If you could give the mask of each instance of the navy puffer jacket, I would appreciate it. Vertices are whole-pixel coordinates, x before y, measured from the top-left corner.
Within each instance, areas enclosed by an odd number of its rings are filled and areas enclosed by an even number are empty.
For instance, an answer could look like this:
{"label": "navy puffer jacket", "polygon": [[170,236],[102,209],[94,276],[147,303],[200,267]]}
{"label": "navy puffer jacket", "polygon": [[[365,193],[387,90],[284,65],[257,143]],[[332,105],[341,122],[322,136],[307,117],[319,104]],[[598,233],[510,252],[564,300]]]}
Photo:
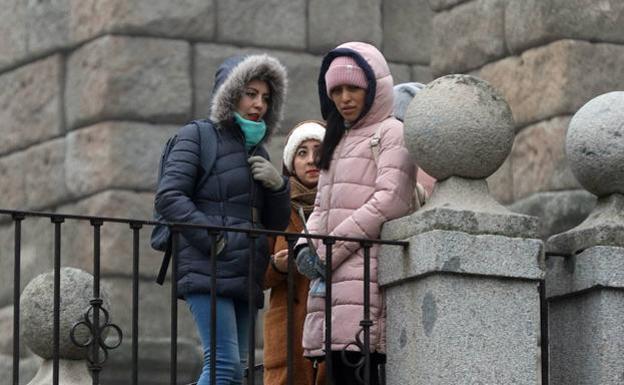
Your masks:
{"label": "navy puffer jacket", "polygon": [[[255,55],[230,59],[224,62],[217,72],[209,123],[216,127],[217,147],[216,159],[212,170],[203,170],[200,160],[200,140],[197,128],[193,123],[179,129],[178,138],[164,166],[164,171],[157,190],[155,202],[156,209],[168,222],[182,222],[231,227],[249,228],[253,227],[282,230],[288,225],[290,210],[289,185],[286,180],[283,188],[275,192],[265,188],[253,179],[247,159],[254,154],[269,158],[263,144],[275,129],[280,119],[286,84],[286,73],[284,67],[275,59],[266,55]],[[210,253],[211,247],[210,238],[205,230],[183,229],[179,240],[177,289],[180,297],[193,293],[209,293],[211,289]],[[226,233],[224,237],[225,245],[217,257],[217,295],[247,301],[248,295],[248,271],[251,242],[245,233]],[[243,133],[233,121],[233,113],[246,84],[253,79],[266,80],[271,90],[271,101],[264,119],[267,124],[267,134],[261,143],[249,151],[245,150]],[[255,272],[254,281],[257,305],[261,308],[263,301],[263,279],[269,258],[267,236],[260,236],[255,243]],[[196,185],[199,180],[205,181],[200,185]]]}

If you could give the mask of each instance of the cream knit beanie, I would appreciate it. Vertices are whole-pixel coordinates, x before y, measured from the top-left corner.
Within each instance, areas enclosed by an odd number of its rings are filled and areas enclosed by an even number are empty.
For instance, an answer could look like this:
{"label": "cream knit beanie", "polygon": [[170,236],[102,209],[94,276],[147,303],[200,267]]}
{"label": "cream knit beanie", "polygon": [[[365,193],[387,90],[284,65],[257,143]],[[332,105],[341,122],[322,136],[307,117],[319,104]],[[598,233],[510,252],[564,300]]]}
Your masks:
{"label": "cream knit beanie", "polygon": [[325,133],[325,128],[319,121],[304,121],[295,127],[291,132],[286,143],[283,153],[283,159],[284,165],[289,173],[293,174],[293,161],[298,147],[306,140],[316,140],[322,143]]}

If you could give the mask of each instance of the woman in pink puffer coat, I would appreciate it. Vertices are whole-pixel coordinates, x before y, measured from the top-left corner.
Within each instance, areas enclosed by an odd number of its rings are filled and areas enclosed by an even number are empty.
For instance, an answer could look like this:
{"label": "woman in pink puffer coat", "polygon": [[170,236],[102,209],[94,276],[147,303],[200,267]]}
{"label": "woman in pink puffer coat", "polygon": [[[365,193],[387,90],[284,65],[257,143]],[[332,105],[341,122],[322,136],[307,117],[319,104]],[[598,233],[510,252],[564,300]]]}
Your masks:
{"label": "woman in pink puffer coat", "polygon": [[[340,45],[328,53],[323,60],[319,80],[319,92],[322,115],[327,121],[327,129],[319,160],[321,171],[315,205],[307,224],[310,233],[338,236],[375,239],[379,237],[382,223],[406,215],[411,210],[414,187],[415,166],[404,144],[403,124],[393,117],[393,80],[386,60],[376,48],[366,43],[351,42]],[[359,348],[354,343],[363,317],[364,251],[358,243],[336,242],[332,252],[332,327],[331,356],[335,383],[346,384],[355,383],[355,372],[340,359],[340,351],[348,350],[347,357],[352,362],[361,359]],[[308,299],[308,312],[304,326],[303,346],[305,356],[312,358],[324,358],[325,310],[320,272],[325,260],[325,245],[318,241],[313,242],[319,258],[306,245],[306,239],[301,239],[297,247],[297,264],[300,271],[313,279]],[[371,251],[370,313],[372,322],[370,343],[371,359],[371,384],[377,384],[377,364],[382,361],[385,350],[385,310],[384,295],[377,282],[378,246],[372,246]],[[371,146],[371,141],[378,132],[381,141],[375,151]]]}

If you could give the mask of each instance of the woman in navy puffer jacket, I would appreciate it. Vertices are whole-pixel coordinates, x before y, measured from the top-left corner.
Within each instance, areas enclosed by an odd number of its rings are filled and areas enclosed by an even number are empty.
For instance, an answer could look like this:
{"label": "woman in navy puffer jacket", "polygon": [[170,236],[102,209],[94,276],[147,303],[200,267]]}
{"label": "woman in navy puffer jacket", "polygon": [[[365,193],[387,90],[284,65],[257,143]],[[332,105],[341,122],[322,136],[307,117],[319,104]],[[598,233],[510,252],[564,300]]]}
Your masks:
{"label": "woman in navy puffer jacket", "polygon": [[[263,145],[279,122],[286,89],[286,70],[276,59],[266,55],[228,58],[217,70],[209,120],[204,121],[200,129],[213,129],[217,144],[216,159],[211,170],[202,169],[199,126],[192,124],[182,127],[178,133],[178,139],[166,160],[156,196],[156,209],[168,222],[183,222],[232,227],[284,230],[288,224],[290,212],[289,183],[268,161],[268,154]],[[217,241],[217,331],[216,372],[217,384],[242,383],[242,373],[247,351],[249,324],[257,311],[249,312],[248,288],[249,280],[248,272],[251,242],[246,234],[229,232]],[[206,230],[183,229],[178,244],[178,269],[177,282],[178,294],[186,300],[196,322],[204,350],[204,366],[198,385],[209,384],[210,341],[211,241]],[[256,306],[261,307],[263,303],[263,277],[269,261],[268,243],[265,235],[256,239],[254,289]]]}

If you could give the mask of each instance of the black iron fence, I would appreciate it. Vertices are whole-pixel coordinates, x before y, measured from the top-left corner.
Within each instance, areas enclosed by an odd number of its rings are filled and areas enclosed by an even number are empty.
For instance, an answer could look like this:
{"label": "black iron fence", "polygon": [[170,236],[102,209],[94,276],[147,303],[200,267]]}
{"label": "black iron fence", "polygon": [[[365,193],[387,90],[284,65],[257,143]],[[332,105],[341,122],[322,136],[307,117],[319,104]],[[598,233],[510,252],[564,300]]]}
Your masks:
{"label": "black iron fence", "polygon": [[[126,224],[132,233],[132,307],[131,336],[132,368],[128,383],[138,385],[139,361],[139,270],[141,230],[163,223],[128,218],[104,217],[0,209],[0,216],[10,216],[14,225],[14,271],[13,294],[14,311],[13,324],[13,358],[12,385],[19,385],[20,345],[20,307],[22,228],[25,219],[29,217],[49,218],[54,229],[54,250],[53,269],[54,273],[53,328],[53,385],[59,385],[60,314],[61,308],[60,280],[62,263],[61,252],[61,233],[65,222],[69,220],[88,224],[93,229],[93,291],[90,308],[86,309],[84,319],[76,323],[70,336],[75,345],[88,349],[87,360],[94,385],[100,384],[100,372],[106,369],[106,362],[110,351],[120,346],[124,333],[117,325],[110,323],[109,310],[104,308],[100,292],[100,248],[101,228],[106,223]],[[287,307],[287,384],[294,385],[293,358],[294,343],[301,343],[293,340],[294,322],[292,311],[294,303],[294,246],[302,234],[267,230],[208,226],[184,223],[165,223],[172,232],[171,294],[171,308],[170,385],[177,385],[177,337],[178,333],[177,284],[177,247],[181,229],[186,228],[204,229],[211,238],[211,271],[216,272],[217,237],[224,232],[245,233],[250,238],[249,281],[249,310],[252,315],[256,308],[254,291],[255,259],[256,248],[255,243],[260,235],[284,236],[288,244]],[[354,337],[354,343],[362,353],[362,359],[357,363],[361,368],[360,383],[371,384],[370,329],[373,323],[370,317],[370,250],[375,244],[407,247],[407,242],[338,237],[309,234],[304,237],[321,240],[326,249],[325,272],[326,287],[325,302],[325,352],[331,352],[332,328],[331,322],[332,286],[332,248],[336,241],[357,242],[364,249],[364,309],[360,323],[361,329]],[[211,290],[211,352],[216,352],[216,291]],[[255,368],[255,320],[252,316],[249,333],[248,368]],[[88,329],[90,336],[86,341],[80,341],[73,336],[78,327]],[[216,384],[216,354],[210,354],[211,384]],[[332,384],[332,359],[326,361],[326,384]],[[116,341],[110,344],[104,336],[106,331],[117,333]],[[247,375],[247,384],[254,385],[255,379],[253,375]],[[212,273],[212,287],[216,287],[217,275]]]}

